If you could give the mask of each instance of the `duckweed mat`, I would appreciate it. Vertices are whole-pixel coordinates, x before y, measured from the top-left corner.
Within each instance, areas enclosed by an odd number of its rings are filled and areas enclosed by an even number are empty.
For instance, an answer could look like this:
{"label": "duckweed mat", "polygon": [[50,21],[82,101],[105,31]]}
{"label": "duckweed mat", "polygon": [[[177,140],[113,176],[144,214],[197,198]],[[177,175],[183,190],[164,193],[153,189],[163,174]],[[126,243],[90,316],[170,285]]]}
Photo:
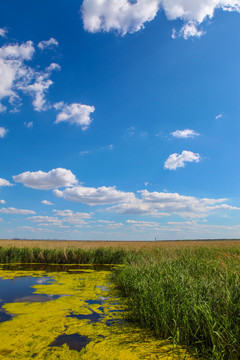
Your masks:
{"label": "duckweed mat", "polygon": [[2,305],[0,311],[8,315],[0,324],[0,359],[8,360],[15,359],[55,359],[110,360],[165,359],[182,359],[189,360],[195,358],[180,346],[174,347],[170,342],[157,340],[149,333],[125,321],[126,307],[120,298],[120,294],[109,281],[113,266],[75,266],[48,266],[44,269],[42,264],[40,269],[35,265],[0,265],[0,278],[2,282],[11,280],[20,283],[22,279],[36,279],[34,285],[30,285],[27,295],[16,298],[11,302],[4,301],[4,294],[0,294]]}

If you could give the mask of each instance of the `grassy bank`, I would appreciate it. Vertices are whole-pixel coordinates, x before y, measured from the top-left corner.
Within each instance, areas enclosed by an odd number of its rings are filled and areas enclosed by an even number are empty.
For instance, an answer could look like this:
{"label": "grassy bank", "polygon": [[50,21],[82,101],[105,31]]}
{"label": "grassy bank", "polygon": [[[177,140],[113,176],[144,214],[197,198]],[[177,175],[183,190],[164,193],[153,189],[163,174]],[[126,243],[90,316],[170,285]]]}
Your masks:
{"label": "grassy bank", "polygon": [[124,267],[119,269],[113,276],[114,281],[125,294],[130,312],[129,316],[130,320],[137,322],[140,326],[152,329],[157,337],[166,339],[170,338],[176,343],[184,344],[193,348],[198,355],[209,359],[228,360],[236,360],[240,358],[240,250],[236,248],[226,250],[201,248],[203,249],[189,249],[174,251],[157,251],[140,255]]}

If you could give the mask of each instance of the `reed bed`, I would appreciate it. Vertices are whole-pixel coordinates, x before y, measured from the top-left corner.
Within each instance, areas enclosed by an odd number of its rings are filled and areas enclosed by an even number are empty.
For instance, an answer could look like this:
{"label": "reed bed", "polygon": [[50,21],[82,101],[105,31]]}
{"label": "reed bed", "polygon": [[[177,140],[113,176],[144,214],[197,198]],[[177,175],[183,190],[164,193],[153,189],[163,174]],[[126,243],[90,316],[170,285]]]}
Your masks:
{"label": "reed bed", "polygon": [[62,249],[27,248],[27,247],[20,248],[16,247],[0,247],[0,263],[29,263],[62,264],[122,264],[125,260],[127,256],[127,251],[123,249],[102,248],[88,249],[87,250],[79,248],[71,249],[72,248]]}
{"label": "reed bed", "polygon": [[173,251],[163,251],[157,250],[151,253],[144,253],[140,254],[123,267],[113,274],[113,280],[124,293],[129,310],[129,320],[137,323],[141,326],[151,329],[158,338],[170,339],[177,344],[184,344],[194,350],[197,357],[202,357],[206,359],[225,360],[240,360],[240,248],[216,249],[200,248],[198,249],[188,249]]}

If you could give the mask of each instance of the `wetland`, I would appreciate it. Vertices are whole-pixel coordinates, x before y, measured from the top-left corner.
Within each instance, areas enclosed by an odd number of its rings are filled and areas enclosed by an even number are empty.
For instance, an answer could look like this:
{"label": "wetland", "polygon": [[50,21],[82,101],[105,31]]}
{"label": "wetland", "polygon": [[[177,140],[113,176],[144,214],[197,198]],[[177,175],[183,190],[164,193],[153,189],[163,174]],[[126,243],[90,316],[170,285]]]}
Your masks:
{"label": "wetland", "polygon": [[110,275],[116,266],[110,265],[75,265],[33,264],[1,264],[0,269],[0,355],[0,359],[96,359],[188,359],[192,358],[183,347],[178,346],[174,347],[170,341],[156,339],[151,332],[144,330],[125,320],[127,307],[113,283]]}

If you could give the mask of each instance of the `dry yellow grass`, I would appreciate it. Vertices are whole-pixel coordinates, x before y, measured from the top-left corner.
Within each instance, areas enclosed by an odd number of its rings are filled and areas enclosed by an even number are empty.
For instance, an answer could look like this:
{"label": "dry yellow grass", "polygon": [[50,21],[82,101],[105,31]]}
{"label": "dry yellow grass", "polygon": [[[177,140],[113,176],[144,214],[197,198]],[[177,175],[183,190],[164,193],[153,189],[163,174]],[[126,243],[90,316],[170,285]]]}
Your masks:
{"label": "dry yellow grass", "polygon": [[102,247],[122,248],[127,249],[134,249],[138,250],[142,249],[165,248],[165,249],[172,248],[204,247],[226,247],[233,246],[240,247],[240,239],[232,240],[204,240],[206,241],[200,240],[172,241],[105,241],[84,241],[50,240],[22,240],[2,239],[0,242],[0,246],[7,247],[13,246],[20,247],[27,247],[34,248],[32,247],[49,248],[49,249],[56,248],[79,248],[86,249]]}

